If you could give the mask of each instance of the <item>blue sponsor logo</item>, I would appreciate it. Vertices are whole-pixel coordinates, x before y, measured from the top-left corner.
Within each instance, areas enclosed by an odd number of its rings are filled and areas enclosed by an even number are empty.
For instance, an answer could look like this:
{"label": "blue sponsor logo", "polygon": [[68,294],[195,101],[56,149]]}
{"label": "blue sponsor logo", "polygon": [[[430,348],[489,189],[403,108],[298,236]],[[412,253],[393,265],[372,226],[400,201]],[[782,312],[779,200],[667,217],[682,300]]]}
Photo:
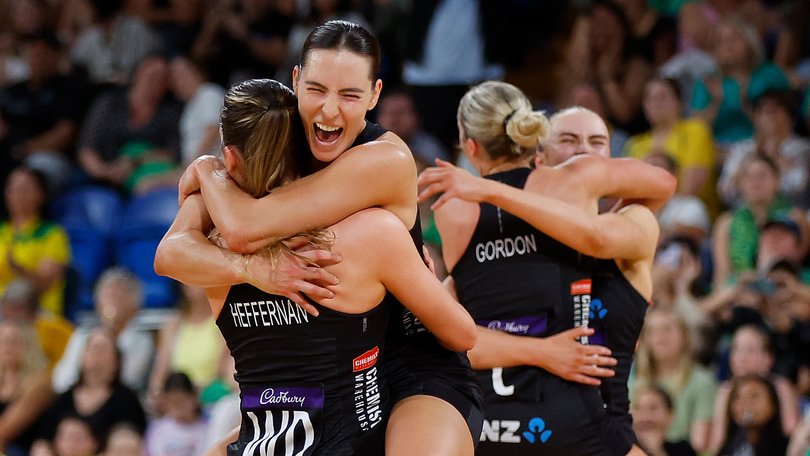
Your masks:
{"label": "blue sponsor logo", "polygon": [[549,429],[546,429],[546,423],[541,417],[533,417],[528,424],[528,430],[522,433],[523,438],[528,442],[532,444],[538,443],[546,443],[552,435],[553,431]]}
{"label": "blue sponsor logo", "polygon": [[608,313],[608,309],[605,307],[600,299],[593,299],[590,306],[589,317],[591,321],[598,319],[603,319],[606,315]]}

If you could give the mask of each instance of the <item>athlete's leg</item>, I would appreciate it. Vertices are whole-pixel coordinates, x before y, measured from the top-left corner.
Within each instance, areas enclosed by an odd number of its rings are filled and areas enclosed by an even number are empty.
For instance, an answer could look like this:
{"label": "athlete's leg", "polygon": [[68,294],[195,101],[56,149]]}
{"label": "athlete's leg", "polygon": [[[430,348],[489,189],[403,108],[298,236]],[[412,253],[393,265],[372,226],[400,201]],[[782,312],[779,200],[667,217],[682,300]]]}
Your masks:
{"label": "athlete's leg", "polygon": [[458,410],[449,403],[434,396],[416,395],[401,400],[394,407],[390,416],[386,434],[386,455],[391,456],[472,456],[474,452],[473,439],[465,417],[462,417]]}

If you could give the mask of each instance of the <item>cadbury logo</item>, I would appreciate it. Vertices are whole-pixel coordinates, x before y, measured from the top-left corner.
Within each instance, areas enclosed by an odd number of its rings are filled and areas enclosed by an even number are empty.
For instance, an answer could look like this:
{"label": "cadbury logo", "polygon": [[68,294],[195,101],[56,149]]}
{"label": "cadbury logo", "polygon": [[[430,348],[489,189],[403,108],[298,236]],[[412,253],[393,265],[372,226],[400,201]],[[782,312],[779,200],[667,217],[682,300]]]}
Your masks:
{"label": "cadbury logo", "polygon": [[377,360],[379,356],[379,349],[376,345],[375,347],[371,349],[359,356],[353,360],[353,372],[361,371],[369,368],[375,365]]}
{"label": "cadbury logo", "polygon": [[306,397],[304,396],[300,396],[290,395],[289,391],[281,390],[276,393],[273,388],[267,388],[261,393],[260,402],[262,405],[273,404],[297,404],[301,407],[303,407]]}

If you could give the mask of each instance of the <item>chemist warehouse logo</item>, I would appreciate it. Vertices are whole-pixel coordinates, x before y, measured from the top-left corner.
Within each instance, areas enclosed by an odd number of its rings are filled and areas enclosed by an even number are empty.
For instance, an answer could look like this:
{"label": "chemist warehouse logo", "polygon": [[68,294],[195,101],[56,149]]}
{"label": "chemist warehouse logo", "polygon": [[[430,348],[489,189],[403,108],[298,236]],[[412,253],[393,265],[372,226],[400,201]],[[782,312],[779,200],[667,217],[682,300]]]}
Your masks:
{"label": "chemist warehouse logo", "polygon": [[379,348],[375,346],[374,348],[364,353],[353,360],[353,372],[365,370],[374,366],[379,356]]}
{"label": "chemist warehouse logo", "polygon": [[521,434],[520,430],[523,428],[521,422],[517,420],[485,420],[480,439],[481,442],[510,443],[518,444],[524,442],[532,444],[544,444],[552,437],[553,431],[547,428],[546,422],[541,417],[535,417],[530,419],[525,429]]}
{"label": "chemist warehouse logo", "polygon": [[376,346],[352,360],[352,364],[354,375],[354,403],[357,420],[361,430],[366,432],[382,422],[381,394],[378,379],[378,372],[375,365],[379,357],[380,348]]}

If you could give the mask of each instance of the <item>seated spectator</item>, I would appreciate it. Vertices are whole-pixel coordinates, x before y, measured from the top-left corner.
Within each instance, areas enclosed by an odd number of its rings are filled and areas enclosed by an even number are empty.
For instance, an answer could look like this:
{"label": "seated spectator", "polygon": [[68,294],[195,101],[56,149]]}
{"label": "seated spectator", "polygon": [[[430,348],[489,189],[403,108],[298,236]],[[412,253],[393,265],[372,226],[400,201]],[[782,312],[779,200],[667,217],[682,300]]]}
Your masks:
{"label": "seated spectator", "polygon": [[56,433],[53,445],[39,445],[31,452],[31,456],[95,456],[100,448],[100,437],[94,431],[89,423],[81,417],[68,415],[63,417],[59,422],[56,429]]}
{"label": "seated spectator", "polygon": [[139,63],[149,55],[159,51],[161,44],[157,35],[141,19],[131,16],[124,12],[124,0],[91,0],[95,15],[95,24],[84,29],[76,39],[70,51],[71,61],[78,67],[85,69],[91,81],[99,86],[116,85],[123,85],[129,82]]}
{"label": "seated spectator", "polygon": [[[100,327],[113,337],[123,356],[120,368],[120,377],[123,384],[137,391],[144,391],[154,352],[154,344],[152,334],[135,326],[133,320],[141,306],[141,285],[137,278],[123,268],[113,267],[104,272],[97,282],[94,295],[94,304]],[[58,393],[65,392],[80,379],[82,358],[88,339],[95,330],[93,326],[79,326],[74,332],[62,358],[53,371],[53,389]]]}
{"label": "seated spectator", "polygon": [[127,423],[123,423],[115,426],[110,430],[104,446],[104,451],[99,455],[104,456],[143,456],[145,453],[144,447],[143,434],[133,426]]}
{"label": "seated spectator", "polygon": [[797,136],[793,130],[797,107],[794,93],[787,91],[772,91],[764,93],[754,101],[753,121],[754,127],[754,138],[731,144],[724,163],[717,190],[726,204],[733,207],[739,206],[740,198],[734,179],[744,158],[758,152],[769,156],[780,166],[780,190],[792,205],[806,209],[810,206],[810,196],[808,196],[808,175],[810,163],[810,140]]}
{"label": "seated spectator", "polygon": [[223,354],[226,350],[224,341],[212,315],[209,304],[203,289],[182,284],[184,298],[181,302],[179,313],[170,318],[160,329],[156,356],[149,382],[149,396],[155,406],[164,402],[159,397],[170,371],[181,372],[189,377],[196,389],[202,390],[215,381]]}
{"label": "seated spectator", "polygon": [[72,324],[66,318],[46,312],[41,311],[37,292],[32,283],[25,279],[16,279],[9,284],[0,300],[0,320],[15,323],[33,328],[37,336],[39,347],[45,356],[48,366],[51,370],[61,358],[66,348],[74,329]]}
{"label": "seated spectator", "polygon": [[715,150],[710,129],[701,118],[684,119],[681,114],[683,112],[680,89],[676,82],[670,79],[653,79],[645,85],[642,104],[644,115],[652,128],[647,132],[631,137],[625,145],[625,155],[641,159],[655,153],[662,153],[673,159],[678,166],[678,195],[699,197],[712,211],[717,209],[717,199],[714,187]]}
{"label": "seated spectator", "polygon": [[713,282],[714,288],[719,290],[725,283],[734,281],[741,272],[753,270],[755,265],[761,227],[769,220],[779,218],[789,218],[801,229],[801,246],[797,253],[803,258],[810,240],[810,228],[803,211],[792,206],[779,195],[779,169],[774,160],[764,154],[756,154],[746,158],[740,166],[737,179],[742,204],[738,209],[723,213],[715,223],[712,244],[712,250],[714,258],[714,273]]}
{"label": "seated spectator", "polygon": [[35,285],[40,295],[40,304],[43,310],[58,315],[63,315],[63,301],[66,268],[70,261],[70,254],[68,238],[64,230],[59,226],[43,219],[43,212],[47,199],[47,190],[46,179],[41,172],[27,167],[17,167],[10,175],[5,187],[5,199],[10,218],[0,224],[0,295],[14,279],[25,278]]}
{"label": "seated spectator", "polygon": [[207,426],[201,415],[201,408],[197,396],[196,390],[188,377],[181,373],[172,373],[167,377],[162,393],[165,403],[165,415],[151,422],[146,432],[145,445],[149,456],[196,456],[202,454],[205,449],[204,445],[206,438]]}
{"label": "seated spectator", "polygon": [[669,395],[661,387],[650,385],[639,388],[631,404],[631,412],[633,420],[633,429],[639,441],[641,448],[650,456],[697,456],[687,440],[674,442],[667,439],[666,435],[673,416],[673,404]]}
{"label": "seated spectator", "polygon": [[689,332],[684,321],[671,311],[653,308],[647,315],[640,342],[634,374],[631,378],[631,398],[635,398],[636,391],[645,386],[658,385],[674,399],[674,415],[666,434],[667,440],[674,441],[687,440],[697,452],[705,451],[709,443],[709,434],[712,423],[712,405],[716,388],[716,384],[712,375],[706,368],[696,364],[690,350]]}
{"label": "seated spectator", "polygon": [[750,376],[757,376],[769,379],[768,383],[775,389],[773,406],[776,413],[781,435],[789,435],[797,425],[799,419],[798,400],[794,387],[788,379],[772,373],[775,360],[771,336],[759,326],[746,325],[741,327],[734,333],[729,358],[731,378],[720,385],[714,403],[715,418],[712,428],[710,450],[716,452],[737,437],[729,431],[742,423],[729,421],[740,417],[729,416],[730,407],[735,407],[732,393],[737,384]]}
{"label": "seated spectator", "polygon": [[[655,214],[660,226],[660,240],[663,242],[674,237],[687,237],[698,245],[702,245],[708,234],[711,226],[707,209],[705,204],[699,197],[677,193]],[[665,169],[673,175],[677,175],[679,171],[678,162],[672,157],[661,152],[655,152],[648,155],[644,160],[648,163]]]}
{"label": "seated spectator", "polygon": [[164,58],[152,57],[141,62],[138,66],[130,86],[126,89],[113,89],[100,95],[93,103],[83,126],[79,142],[78,158],[82,169],[93,179],[132,191],[140,181],[172,169],[178,163],[180,105],[168,95],[168,64]]}
{"label": "seated spectator", "polygon": [[[743,140],[753,136],[752,123],[744,107],[769,89],[789,89],[789,83],[783,72],[776,66],[766,61],[761,41],[755,29],[746,22],[736,18],[723,21],[716,27],[713,52],[721,73],[710,77],[696,83],[691,100],[691,108],[711,126],[716,140],[722,144]],[[743,86],[740,81],[748,81]]]}
{"label": "seated spectator", "polygon": [[783,430],[784,424],[780,419],[780,402],[773,384],[765,378],[754,375],[747,375],[734,380],[730,388],[728,404],[725,414],[727,425],[724,438],[718,454],[722,456],[731,456],[743,454],[760,455],[784,455],[787,448],[788,440]]}
{"label": "seated spectator", "polygon": [[48,177],[49,191],[57,191],[65,187],[71,179],[73,146],[82,114],[81,87],[75,78],[65,75],[61,70],[60,44],[55,36],[47,31],[39,34],[26,36],[22,44],[23,54],[29,69],[28,79],[0,90],[0,121],[4,126],[0,131],[0,164],[6,165],[8,169],[19,164],[24,163],[41,170]]}
{"label": "seated spectator", "polygon": [[34,446],[40,447],[54,444],[59,432],[59,425],[65,416],[78,416],[87,422],[95,435],[106,435],[117,423],[130,423],[140,430],[145,429],[146,417],[143,409],[135,392],[121,383],[119,376],[121,365],[121,357],[115,345],[115,341],[111,335],[100,329],[90,333],[86,340],[86,345],[82,350],[81,371],[78,381],[67,391],[59,395],[44,416],[38,439]]}

